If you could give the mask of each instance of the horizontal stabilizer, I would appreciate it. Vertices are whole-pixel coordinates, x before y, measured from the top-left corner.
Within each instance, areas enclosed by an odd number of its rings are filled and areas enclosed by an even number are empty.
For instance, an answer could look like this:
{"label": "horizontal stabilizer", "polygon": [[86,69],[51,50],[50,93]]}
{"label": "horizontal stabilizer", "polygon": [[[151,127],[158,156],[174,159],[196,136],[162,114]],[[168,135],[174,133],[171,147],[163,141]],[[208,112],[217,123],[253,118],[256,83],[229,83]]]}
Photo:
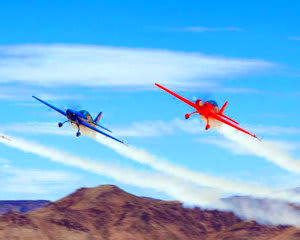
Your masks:
{"label": "horizontal stabilizer", "polygon": [[112,133],[112,131],[107,128],[96,123],[96,127],[97,126],[107,131]]}
{"label": "horizontal stabilizer", "polygon": [[220,116],[238,125],[239,125],[239,123],[232,119],[224,115],[220,115],[219,113]]}

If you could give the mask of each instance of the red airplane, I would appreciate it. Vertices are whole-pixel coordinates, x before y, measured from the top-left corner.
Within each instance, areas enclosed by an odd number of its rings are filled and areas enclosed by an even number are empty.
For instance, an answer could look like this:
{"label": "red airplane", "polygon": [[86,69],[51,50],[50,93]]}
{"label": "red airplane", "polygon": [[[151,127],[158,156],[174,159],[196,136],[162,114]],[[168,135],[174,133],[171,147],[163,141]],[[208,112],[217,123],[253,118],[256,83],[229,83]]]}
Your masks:
{"label": "red airplane", "polygon": [[160,88],[174,96],[184,102],[196,109],[197,110],[189,114],[185,114],[185,118],[187,119],[192,115],[196,113],[197,113],[203,116],[206,120],[206,125],[205,129],[207,130],[210,128],[209,119],[213,119],[226,124],[253,137],[258,139],[259,138],[255,135],[239,127],[239,123],[228,117],[223,114],[228,102],[226,101],[224,105],[223,105],[221,109],[219,109],[218,104],[213,100],[205,101],[205,102],[199,99],[195,101],[195,103],[192,102],[167,89],[159,84],[155,83],[156,86]]}

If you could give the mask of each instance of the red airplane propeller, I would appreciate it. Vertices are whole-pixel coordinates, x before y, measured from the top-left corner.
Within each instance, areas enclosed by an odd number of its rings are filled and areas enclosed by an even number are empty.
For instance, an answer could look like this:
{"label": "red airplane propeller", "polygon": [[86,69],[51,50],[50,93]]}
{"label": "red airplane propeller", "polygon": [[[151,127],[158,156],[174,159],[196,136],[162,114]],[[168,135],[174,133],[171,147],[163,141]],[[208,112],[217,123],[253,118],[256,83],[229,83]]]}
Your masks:
{"label": "red airplane propeller", "polygon": [[197,113],[201,115],[205,118],[206,118],[206,125],[205,129],[207,130],[210,128],[209,119],[213,119],[226,124],[253,137],[258,139],[259,138],[255,135],[239,127],[239,123],[228,117],[223,114],[228,102],[226,101],[220,110],[216,102],[212,100],[208,101],[201,101],[201,99],[196,100],[195,103],[192,102],[184,98],[164,87],[156,83],[155,84],[156,86],[160,88],[174,96],[197,110],[189,114],[185,114],[185,118],[187,119],[192,115]]}

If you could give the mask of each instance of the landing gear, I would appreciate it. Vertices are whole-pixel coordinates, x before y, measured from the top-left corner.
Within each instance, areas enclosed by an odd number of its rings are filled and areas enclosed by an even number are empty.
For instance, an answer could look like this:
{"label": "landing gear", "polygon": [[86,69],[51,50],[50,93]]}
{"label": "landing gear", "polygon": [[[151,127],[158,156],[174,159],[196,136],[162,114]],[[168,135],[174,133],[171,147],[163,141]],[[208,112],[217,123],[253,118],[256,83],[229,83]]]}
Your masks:
{"label": "landing gear", "polygon": [[65,123],[69,121],[69,120],[66,121],[62,123],[60,122],[59,121],[58,126],[60,129]]}
{"label": "landing gear", "polygon": [[194,113],[198,113],[198,111],[194,111],[196,112],[193,112],[189,114],[187,114],[189,113],[185,114],[185,119],[189,119],[191,115],[196,114]]}
{"label": "landing gear", "polygon": [[210,127],[209,123],[209,119],[207,117],[207,123],[205,129],[206,130],[208,130]]}
{"label": "landing gear", "polygon": [[77,124],[78,130],[76,134],[76,137],[82,136],[81,135],[79,124],[78,126]]}

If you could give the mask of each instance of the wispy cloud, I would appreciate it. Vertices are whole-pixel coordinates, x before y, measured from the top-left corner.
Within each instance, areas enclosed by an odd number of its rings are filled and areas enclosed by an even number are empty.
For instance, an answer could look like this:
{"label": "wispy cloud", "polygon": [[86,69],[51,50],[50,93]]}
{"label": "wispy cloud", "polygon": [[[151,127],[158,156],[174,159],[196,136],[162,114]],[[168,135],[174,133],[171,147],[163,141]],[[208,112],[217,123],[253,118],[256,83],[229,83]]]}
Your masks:
{"label": "wispy cloud", "polygon": [[[80,181],[80,176],[75,174],[62,171],[47,170],[35,169],[23,168],[21,169],[17,167],[11,165],[7,159],[4,165],[1,165],[0,169],[0,173],[2,177],[0,185],[1,191],[1,196],[9,195],[13,194],[16,198],[21,195],[23,197],[29,196],[35,198],[44,197],[47,195],[56,194],[62,191],[68,190],[75,187]],[[63,182],[65,184],[60,184]]]}
{"label": "wispy cloud", "polygon": [[[134,122],[125,126],[117,125],[107,126],[115,131],[116,136],[123,137],[132,137],[143,138],[150,137],[171,136],[176,134],[181,131],[193,135],[203,134],[205,126],[201,120],[195,118],[187,120],[177,118],[170,121],[161,121],[159,120]],[[2,124],[0,127],[1,130],[7,132],[38,134],[54,134],[68,136],[73,136],[74,134],[70,126],[67,124],[62,128],[57,128],[57,122],[19,122],[21,123]],[[251,125],[245,125],[245,128],[253,132],[266,136],[279,136],[282,134],[291,135],[300,134],[300,129],[295,127],[268,126],[258,125],[259,126]],[[209,139],[208,141],[213,141],[213,139]]]}
{"label": "wispy cloud", "polygon": [[28,100],[32,101],[32,100],[31,96],[36,93],[38,93],[40,97],[46,100],[62,100],[79,99],[83,98],[83,96],[79,94],[66,94],[64,91],[64,94],[58,93],[53,88],[54,91],[49,91],[49,89],[31,86],[24,86],[19,84],[17,85],[15,84],[11,85],[7,84],[4,86],[0,86],[0,100],[11,100],[24,101]]}
{"label": "wispy cloud", "polygon": [[[177,131],[181,131],[186,132],[192,134],[198,134],[204,132],[203,124],[202,126],[197,119],[193,119],[189,121],[186,121],[178,119],[173,120],[168,122],[162,121],[152,121],[134,122],[130,125],[126,126],[108,126],[114,130],[116,136],[123,137],[139,137],[137,138],[152,137],[167,136],[176,134]],[[57,128],[57,122],[25,122],[21,123],[2,124],[0,127],[1,131],[12,133],[18,133],[41,134],[53,134],[65,136],[73,136],[74,134],[71,127],[67,124],[62,128]]]}
{"label": "wispy cloud", "polygon": [[[205,138],[200,138],[195,141],[197,141],[203,143],[210,144],[226,149],[230,151],[234,154],[241,155],[253,155],[253,152],[250,151],[242,146],[239,146],[239,148],[236,147],[236,143],[231,141],[226,140],[228,139],[217,137],[219,138],[213,137],[209,137]],[[289,152],[295,152],[300,150],[300,142],[294,141],[273,140],[266,140],[267,143],[271,144],[282,151]]]}
{"label": "wispy cloud", "polygon": [[215,145],[217,146],[228,150],[235,154],[240,155],[252,155],[251,152],[250,152],[245,149],[241,147],[237,148],[235,143],[227,140],[223,138],[209,137],[207,138],[200,138],[196,140],[197,142],[209,144]]}
{"label": "wispy cloud", "polygon": [[119,126],[114,126],[113,128],[118,136],[137,137],[151,137],[166,136],[173,135],[180,131],[186,132],[190,134],[196,134],[203,133],[204,131],[203,125],[198,123],[200,122],[196,118],[189,121],[185,121],[180,119],[175,119],[169,122],[161,121],[151,121],[135,122],[130,125],[125,127]]}
{"label": "wispy cloud", "polygon": [[[191,119],[187,120],[177,118],[168,122],[164,121],[151,121],[135,122],[125,127],[123,126],[112,126],[112,128],[116,130],[116,132],[119,136],[142,137],[149,137],[164,136],[173,135],[180,131],[193,135],[200,134],[205,132],[203,123],[200,119],[196,118]],[[261,134],[271,136],[278,136],[282,134],[291,135],[300,134],[300,129],[295,127],[277,126],[252,125],[246,124],[245,128],[257,134]]]}
{"label": "wispy cloud", "polygon": [[[234,154],[241,155],[253,155],[253,152],[250,151],[242,146],[236,147],[236,143],[231,141],[226,140],[228,139],[217,137],[219,138],[213,137],[209,137],[207,138],[200,138],[195,141],[197,141],[203,143],[215,145],[222,148],[226,149],[230,151]],[[271,144],[282,151],[289,152],[299,151],[300,149],[300,142],[294,141],[273,140],[266,140],[267,143]]]}
{"label": "wispy cloud", "polygon": [[108,87],[118,87],[136,89],[152,88],[153,82],[157,80],[170,86],[177,87],[183,89],[217,87],[217,79],[227,79],[269,70],[277,64],[261,60],[228,58],[201,54],[152,49],[145,49],[125,48],[85,45],[61,45],[16,45],[0,46],[0,83],[9,83],[13,82],[26,84],[37,85],[48,87],[67,86]]}
{"label": "wispy cloud", "polygon": [[300,37],[297,37],[293,36],[288,38],[290,40],[296,41],[300,41]]}
{"label": "wispy cloud", "polygon": [[196,26],[193,26],[189,27],[179,27],[169,28],[169,30],[177,31],[188,32],[198,33],[211,32],[233,32],[242,31],[242,29],[237,27],[206,27]]}
{"label": "wispy cloud", "polygon": [[285,127],[279,126],[274,126],[252,125],[246,125],[246,126],[249,130],[258,134],[278,135],[285,134],[292,135],[300,133],[300,129],[295,127],[289,127],[283,126]]}
{"label": "wispy cloud", "polygon": [[284,151],[292,152],[297,151],[299,151],[300,149],[300,142],[295,141],[291,141],[275,140],[268,140],[268,142],[269,142],[278,148]]}
{"label": "wispy cloud", "polygon": [[14,123],[0,126],[0,128],[3,131],[12,133],[13,132],[20,133],[41,134],[52,134],[64,136],[74,136],[74,135],[70,126],[66,124],[65,126],[64,124],[64,128],[58,128],[57,123],[58,122],[25,122],[23,123]]}

